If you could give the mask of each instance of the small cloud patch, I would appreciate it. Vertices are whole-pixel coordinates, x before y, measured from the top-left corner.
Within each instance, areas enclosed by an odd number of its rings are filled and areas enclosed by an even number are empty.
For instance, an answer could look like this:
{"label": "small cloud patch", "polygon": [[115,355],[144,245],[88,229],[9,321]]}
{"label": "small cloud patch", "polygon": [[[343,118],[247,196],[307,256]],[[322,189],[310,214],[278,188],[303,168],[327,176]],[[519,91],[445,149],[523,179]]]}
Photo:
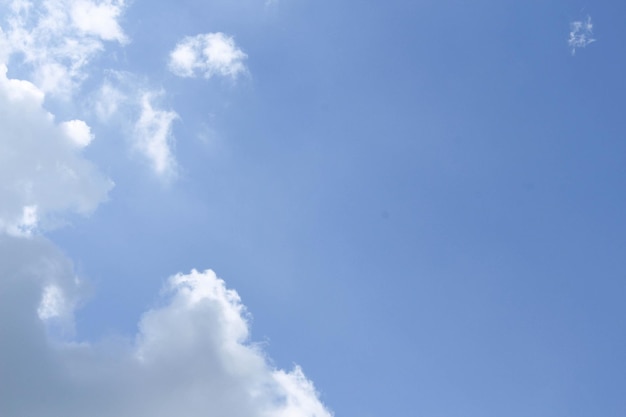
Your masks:
{"label": "small cloud patch", "polygon": [[233,38],[220,32],[187,37],[177,44],[174,50],[170,53],[169,68],[171,72],[180,77],[194,77],[203,76],[208,79],[214,76],[228,77],[235,79],[247,71],[243,61],[248,57],[242,50],[237,47]]}
{"label": "small cloud patch", "polygon": [[570,22],[570,30],[568,44],[570,48],[572,55],[576,54],[577,49],[584,48],[597,40],[593,38],[593,25],[590,15],[584,20]]}
{"label": "small cloud patch", "polygon": [[88,146],[92,141],[94,136],[91,132],[91,128],[84,121],[80,120],[71,120],[61,124],[62,129],[66,135],[75,146],[82,148]]}

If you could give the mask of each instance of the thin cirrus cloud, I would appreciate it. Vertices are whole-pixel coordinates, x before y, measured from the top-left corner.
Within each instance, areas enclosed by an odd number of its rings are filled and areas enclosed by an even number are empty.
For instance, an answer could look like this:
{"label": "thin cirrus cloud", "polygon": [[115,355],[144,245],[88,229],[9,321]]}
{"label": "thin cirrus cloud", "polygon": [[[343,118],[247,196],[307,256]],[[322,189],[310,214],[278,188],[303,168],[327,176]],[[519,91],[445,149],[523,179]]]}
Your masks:
{"label": "thin cirrus cloud", "polygon": [[570,23],[570,30],[568,42],[572,55],[575,55],[578,49],[583,48],[596,41],[593,37],[593,24],[590,16],[587,16],[587,18],[579,21],[574,21]]}
{"label": "thin cirrus cloud", "polygon": [[208,78],[215,76],[222,76],[234,79],[247,72],[244,62],[247,56],[242,50],[238,48],[233,38],[221,32],[195,35],[185,38],[179,42],[169,56],[169,69],[173,74],[183,77],[197,77],[201,76]]}
{"label": "thin cirrus cloud", "polygon": [[[57,94],[81,104],[82,81],[90,75],[88,62],[111,40],[122,44],[128,41],[117,21],[124,7],[123,1],[47,0],[32,2],[11,1],[0,36],[0,286],[0,415],[4,416],[95,417],[150,416],[154,417],[222,415],[237,417],[331,417],[331,412],[323,405],[314,386],[297,365],[290,372],[275,368],[261,347],[250,341],[249,316],[238,295],[210,270],[176,274],[169,278],[158,306],[147,311],[139,318],[136,335],[90,343],[79,340],[72,330],[77,307],[84,301],[87,283],[77,275],[70,259],[42,234],[72,212],[87,215],[108,199],[114,183],[85,156],[84,150],[96,139],[90,125],[78,116],[60,120],[46,108],[46,97]],[[104,125],[127,106],[135,106],[137,117],[131,125],[133,146],[150,161],[155,173],[165,176],[175,172],[176,163],[172,150],[172,125],[178,113],[159,107],[159,94],[144,91],[133,99],[137,91],[103,79],[93,107]],[[213,74],[234,77],[242,72],[244,55],[235,46],[233,55],[215,46],[210,58],[221,62]],[[8,56],[21,57],[28,70],[22,79],[8,75]],[[67,42],[72,41],[76,48],[71,54]]]}

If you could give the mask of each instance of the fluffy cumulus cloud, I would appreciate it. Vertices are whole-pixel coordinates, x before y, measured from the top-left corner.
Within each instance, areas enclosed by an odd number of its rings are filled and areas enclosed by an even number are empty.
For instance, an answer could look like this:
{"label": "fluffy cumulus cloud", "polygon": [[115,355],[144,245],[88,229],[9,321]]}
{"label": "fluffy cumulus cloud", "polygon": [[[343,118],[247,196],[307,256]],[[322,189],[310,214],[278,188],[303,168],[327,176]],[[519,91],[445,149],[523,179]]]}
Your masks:
{"label": "fluffy cumulus cloud", "polygon": [[2,132],[0,136],[0,230],[14,234],[28,234],[41,223],[45,226],[51,226],[55,216],[68,211],[89,215],[105,198],[113,183],[100,173],[95,166],[82,156],[81,149],[90,143],[92,136],[89,126],[82,120],[72,120],[55,124],[54,116],[43,108],[44,93],[28,81],[7,78],[7,67],[2,65],[0,69],[0,124]]}
{"label": "fluffy cumulus cloud", "polygon": [[247,56],[242,50],[237,47],[233,38],[220,32],[196,35],[192,37],[187,37],[177,44],[174,50],[170,53],[169,68],[175,74],[182,77],[193,77],[202,76],[209,78],[218,75],[235,79],[247,71],[244,62]]}
{"label": "fluffy cumulus cloud", "polygon": [[246,312],[236,292],[230,289],[210,270],[176,275],[169,279],[162,306],[146,312],[139,322],[137,335],[130,340],[92,344],[51,341],[47,330],[52,320],[71,322],[71,311],[81,290],[70,263],[50,243],[40,239],[28,239],[0,236],[0,251],[14,256],[0,266],[0,335],[4,343],[0,355],[0,415],[21,416],[33,415],[55,417],[122,417],[149,416],[154,417],[224,415],[235,417],[330,417],[330,413],[319,400],[314,387],[298,367],[289,372],[270,367],[262,349],[249,342],[249,329]]}
{"label": "fluffy cumulus cloud", "polygon": [[572,55],[575,55],[577,49],[583,48],[596,41],[593,37],[593,25],[590,15],[584,20],[570,22],[570,30],[568,42]]}

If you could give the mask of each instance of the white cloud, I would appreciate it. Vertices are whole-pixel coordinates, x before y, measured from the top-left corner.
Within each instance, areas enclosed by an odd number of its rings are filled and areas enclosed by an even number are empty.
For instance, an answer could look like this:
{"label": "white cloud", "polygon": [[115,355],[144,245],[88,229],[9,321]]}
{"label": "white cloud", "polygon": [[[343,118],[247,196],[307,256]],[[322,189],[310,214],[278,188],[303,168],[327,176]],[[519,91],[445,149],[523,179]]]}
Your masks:
{"label": "white cloud", "polygon": [[233,38],[220,32],[214,33],[202,34],[192,37],[187,37],[177,44],[174,50],[170,53],[169,68],[174,74],[183,77],[193,77],[202,76],[209,78],[218,75],[235,79],[246,72],[244,61],[248,56],[237,47]]}
{"label": "white cloud", "polygon": [[76,294],[81,294],[70,264],[48,241],[0,237],[0,249],[12,255],[11,261],[0,266],[0,330],[3,346],[0,355],[0,415],[44,415],[48,417],[133,417],[137,416],[168,417],[179,415],[190,417],[210,415],[236,417],[328,417],[332,415],[321,403],[314,387],[298,366],[290,372],[273,368],[260,347],[250,343],[247,313],[236,292],[230,289],[210,270],[176,275],[168,280],[162,306],[146,312],[139,322],[137,335],[132,340],[89,344],[58,340],[53,346],[48,341],[45,324],[76,304]]}
{"label": "white cloud", "polygon": [[104,47],[103,41],[115,41],[124,43],[128,40],[117,22],[125,8],[124,0],[38,0],[34,1],[20,0],[11,0],[4,21],[4,30],[0,32],[0,57],[4,61],[13,54],[19,54],[31,69],[34,83],[45,92],[67,97],[87,76],[85,67]]}
{"label": "white cloud", "polygon": [[91,133],[91,129],[84,121],[80,120],[73,120],[62,123],[61,126],[67,137],[71,140],[73,144],[79,147],[85,147],[89,145],[93,139],[93,134]]}
{"label": "white cloud", "polygon": [[[72,264],[52,243],[33,231],[51,215],[61,215],[68,211],[88,213],[105,199],[112,185],[80,152],[93,139],[89,125],[78,119],[60,123],[43,106],[45,94],[31,82],[7,78],[7,67],[1,66],[0,75],[0,260],[0,415],[14,416],[31,415],[51,417],[125,417],[148,416],[154,417],[223,415],[231,417],[331,417],[330,413],[321,402],[313,384],[297,366],[291,371],[276,369],[259,346],[250,342],[249,317],[237,293],[230,289],[211,270],[175,275],[169,279],[159,306],[146,312],[139,321],[137,334],[131,338],[89,343],[77,341],[74,334],[74,317],[76,308],[84,298],[84,285],[74,272]],[[171,168],[172,162],[168,144],[175,113],[154,108],[155,95],[143,94],[141,114],[135,130],[145,153],[161,171]]]}
{"label": "white cloud", "polygon": [[[143,314],[133,338],[87,343],[76,339],[73,329],[75,310],[84,298],[85,284],[75,273],[71,261],[39,233],[67,213],[89,214],[106,198],[113,185],[81,152],[95,139],[90,127],[83,119],[58,120],[43,106],[48,92],[70,98],[74,89],[87,77],[88,62],[104,48],[104,41],[128,42],[118,23],[125,2],[112,0],[11,0],[0,33],[0,64],[16,54],[31,72],[32,81],[8,78],[6,65],[0,65],[0,340],[0,416],[91,417],[182,416],[277,417],[331,417],[312,384],[297,365],[291,372],[275,368],[260,347],[250,342],[248,316],[239,296],[211,271],[175,275],[169,279],[161,305]],[[175,174],[172,125],[178,114],[158,107],[156,93],[133,94],[140,89],[122,89],[106,81],[92,105],[103,122],[131,107],[138,117],[132,128],[134,148],[147,158],[157,174],[167,177]],[[219,33],[198,36],[189,56],[177,55],[182,68],[208,77],[218,75],[235,78],[246,71],[243,62],[246,57],[228,36]]]}
{"label": "white cloud", "polygon": [[89,162],[80,153],[81,148],[87,145],[92,138],[89,127],[83,121],[75,120],[56,125],[53,115],[43,109],[44,93],[28,81],[6,78],[7,67],[0,64],[0,124],[2,131],[0,138],[0,231],[16,234],[28,234],[43,222],[45,227],[50,217],[67,211],[88,214],[107,198],[108,191],[112,188],[112,182],[106,178]]}
{"label": "white cloud", "polygon": [[140,156],[146,161],[153,172],[162,179],[169,181],[176,178],[178,167],[174,152],[175,139],[173,133],[173,124],[179,117],[177,113],[170,109],[164,109],[159,103],[165,94],[163,90],[157,90],[150,87],[148,80],[130,73],[118,71],[107,71],[107,77],[91,98],[89,106],[100,122],[106,123],[109,127],[114,126],[123,130],[135,154]]}
{"label": "white cloud", "polygon": [[590,15],[584,20],[578,21],[574,21],[570,23],[570,32],[568,42],[572,55],[575,55],[577,49],[586,47],[588,45],[596,41],[593,37],[593,26]]}
{"label": "white cloud", "polygon": [[172,111],[163,110],[154,108],[153,103],[156,94],[144,93],[142,97],[141,108],[141,114],[135,125],[132,139],[135,148],[150,161],[153,169],[157,174],[166,177],[170,177],[175,174],[176,168],[176,162],[171,149],[173,145],[172,124],[179,117],[176,113]]}
{"label": "white cloud", "polygon": [[122,0],[115,2],[111,0],[103,1],[99,3],[95,3],[91,1],[81,0],[73,2],[70,12],[73,25],[83,33],[95,35],[100,38],[107,41],[117,41],[121,43],[127,42],[127,38],[120,26],[118,20],[122,12],[124,4]]}

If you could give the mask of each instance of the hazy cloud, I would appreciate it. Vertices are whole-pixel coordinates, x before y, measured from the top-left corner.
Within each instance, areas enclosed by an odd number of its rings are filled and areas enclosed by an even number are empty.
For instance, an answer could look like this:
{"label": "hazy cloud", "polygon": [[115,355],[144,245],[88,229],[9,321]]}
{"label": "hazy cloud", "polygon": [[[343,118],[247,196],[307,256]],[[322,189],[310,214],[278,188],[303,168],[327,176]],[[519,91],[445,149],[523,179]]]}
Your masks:
{"label": "hazy cloud", "polygon": [[98,118],[103,122],[108,122],[117,114],[120,109],[128,100],[128,96],[118,87],[108,80],[107,79],[93,96],[93,99],[91,104]]}

